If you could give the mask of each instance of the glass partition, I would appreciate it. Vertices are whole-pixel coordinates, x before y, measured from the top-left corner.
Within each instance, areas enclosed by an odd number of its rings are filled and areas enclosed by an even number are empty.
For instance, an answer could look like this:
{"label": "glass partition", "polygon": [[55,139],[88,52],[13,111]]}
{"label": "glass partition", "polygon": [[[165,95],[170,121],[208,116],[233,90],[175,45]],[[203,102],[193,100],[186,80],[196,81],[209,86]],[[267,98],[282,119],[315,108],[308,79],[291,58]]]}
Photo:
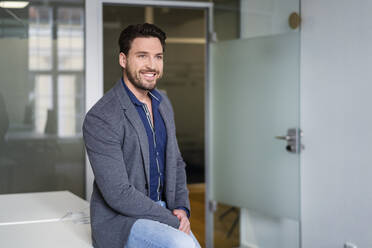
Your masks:
{"label": "glass partition", "polygon": [[[292,29],[289,25],[289,17],[295,12],[299,12],[299,0],[239,1],[216,1],[214,22],[217,40],[210,45],[210,141],[210,200],[215,201],[218,210],[214,213],[214,247],[235,247],[233,246],[268,248],[298,248],[300,244],[300,154],[288,152],[287,140],[277,139],[277,136],[286,136],[289,128],[299,128],[299,68],[300,34],[299,29]],[[224,23],[225,19],[230,23],[237,23],[231,28]]]}
{"label": "glass partition", "polygon": [[84,198],[85,180],[85,157],[81,131],[82,122],[84,115],[84,94],[85,84],[84,75],[85,71],[84,60],[84,1],[30,1],[27,7],[20,9],[0,8],[0,117],[0,194],[9,193],[63,190],[68,190]]}

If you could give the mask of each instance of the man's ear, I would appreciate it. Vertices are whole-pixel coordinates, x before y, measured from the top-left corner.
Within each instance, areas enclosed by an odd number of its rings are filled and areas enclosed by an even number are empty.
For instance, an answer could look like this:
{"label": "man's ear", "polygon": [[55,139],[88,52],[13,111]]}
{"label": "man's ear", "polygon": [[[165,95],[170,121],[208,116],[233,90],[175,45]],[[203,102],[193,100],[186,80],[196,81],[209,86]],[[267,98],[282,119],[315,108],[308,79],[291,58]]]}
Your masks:
{"label": "man's ear", "polygon": [[120,52],[119,57],[119,63],[122,68],[125,69],[126,67],[127,60],[127,56],[122,52]]}

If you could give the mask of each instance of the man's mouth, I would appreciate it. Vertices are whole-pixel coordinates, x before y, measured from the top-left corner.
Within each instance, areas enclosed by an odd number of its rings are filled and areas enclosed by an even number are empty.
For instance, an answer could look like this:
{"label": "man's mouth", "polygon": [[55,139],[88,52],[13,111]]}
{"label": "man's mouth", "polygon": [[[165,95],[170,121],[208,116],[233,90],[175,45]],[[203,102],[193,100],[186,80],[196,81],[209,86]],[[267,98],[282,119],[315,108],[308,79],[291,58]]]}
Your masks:
{"label": "man's mouth", "polygon": [[141,73],[144,77],[146,80],[151,81],[155,79],[157,74],[156,72],[141,72]]}

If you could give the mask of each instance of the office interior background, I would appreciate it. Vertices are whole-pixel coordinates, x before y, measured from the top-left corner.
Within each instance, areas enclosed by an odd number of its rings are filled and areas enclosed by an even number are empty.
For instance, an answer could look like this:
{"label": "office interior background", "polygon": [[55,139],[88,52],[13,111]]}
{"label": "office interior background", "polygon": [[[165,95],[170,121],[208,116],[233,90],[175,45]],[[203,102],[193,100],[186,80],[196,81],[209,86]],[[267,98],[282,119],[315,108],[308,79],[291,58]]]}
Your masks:
{"label": "office interior background", "polygon": [[[372,167],[371,146],[372,134],[371,97],[372,33],[371,0],[342,1],[324,0],[238,0],[186,1],[175,7],[175,1],[137,1],[42,0],[30,1],[26,7],[18,9],[0,8],[0,194],[67,190],[85,199],[89,199],[92,177],[86,160],[81,128],[84,115],[91,105],[116,82],[121,73],[117,60],[118,51],[117,40],[120,31],[130,23],[151,22],[157,24],[167,32],[168,40],[166,51],[164,77],[157,87],[167,93],[174,105],[178,141],[187,166],[189,185],[205,185],[205,200],[198,211],[205,212],[205,239],[207,247],[278,247],[289,248],[372,247],[372,229],[369,224],[372,217]],[[287,152],[287,142],[274,137],[285,136],[290,127],[303,131],[301,142],[305,148],[299,153]],[[291,27],[290,23],[299,21],[294,13],[302,17],[297,27]],[[102,11],[100,15],[94,14],[97,9]],[[211,5],[198,5],[206,2]]]}

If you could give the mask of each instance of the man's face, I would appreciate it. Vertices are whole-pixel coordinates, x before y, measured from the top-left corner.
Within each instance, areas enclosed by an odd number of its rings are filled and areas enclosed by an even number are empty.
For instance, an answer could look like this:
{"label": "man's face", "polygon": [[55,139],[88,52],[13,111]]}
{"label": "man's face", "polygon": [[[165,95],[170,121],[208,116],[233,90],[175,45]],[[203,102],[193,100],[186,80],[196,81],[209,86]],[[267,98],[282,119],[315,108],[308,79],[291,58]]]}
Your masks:
{"label": "man's face", "polygon": [[132,41],[130,49],[127,56],[122,53],[124,64],[120,63],[125,69],[124,74],[130,82],[136,87],[142,90],[151,90],[155,88],[158,79],[162,77],[163,71],[163,49],[161,43],[159,39],[154,37],[143,37],[139,38],[136,38]]}

